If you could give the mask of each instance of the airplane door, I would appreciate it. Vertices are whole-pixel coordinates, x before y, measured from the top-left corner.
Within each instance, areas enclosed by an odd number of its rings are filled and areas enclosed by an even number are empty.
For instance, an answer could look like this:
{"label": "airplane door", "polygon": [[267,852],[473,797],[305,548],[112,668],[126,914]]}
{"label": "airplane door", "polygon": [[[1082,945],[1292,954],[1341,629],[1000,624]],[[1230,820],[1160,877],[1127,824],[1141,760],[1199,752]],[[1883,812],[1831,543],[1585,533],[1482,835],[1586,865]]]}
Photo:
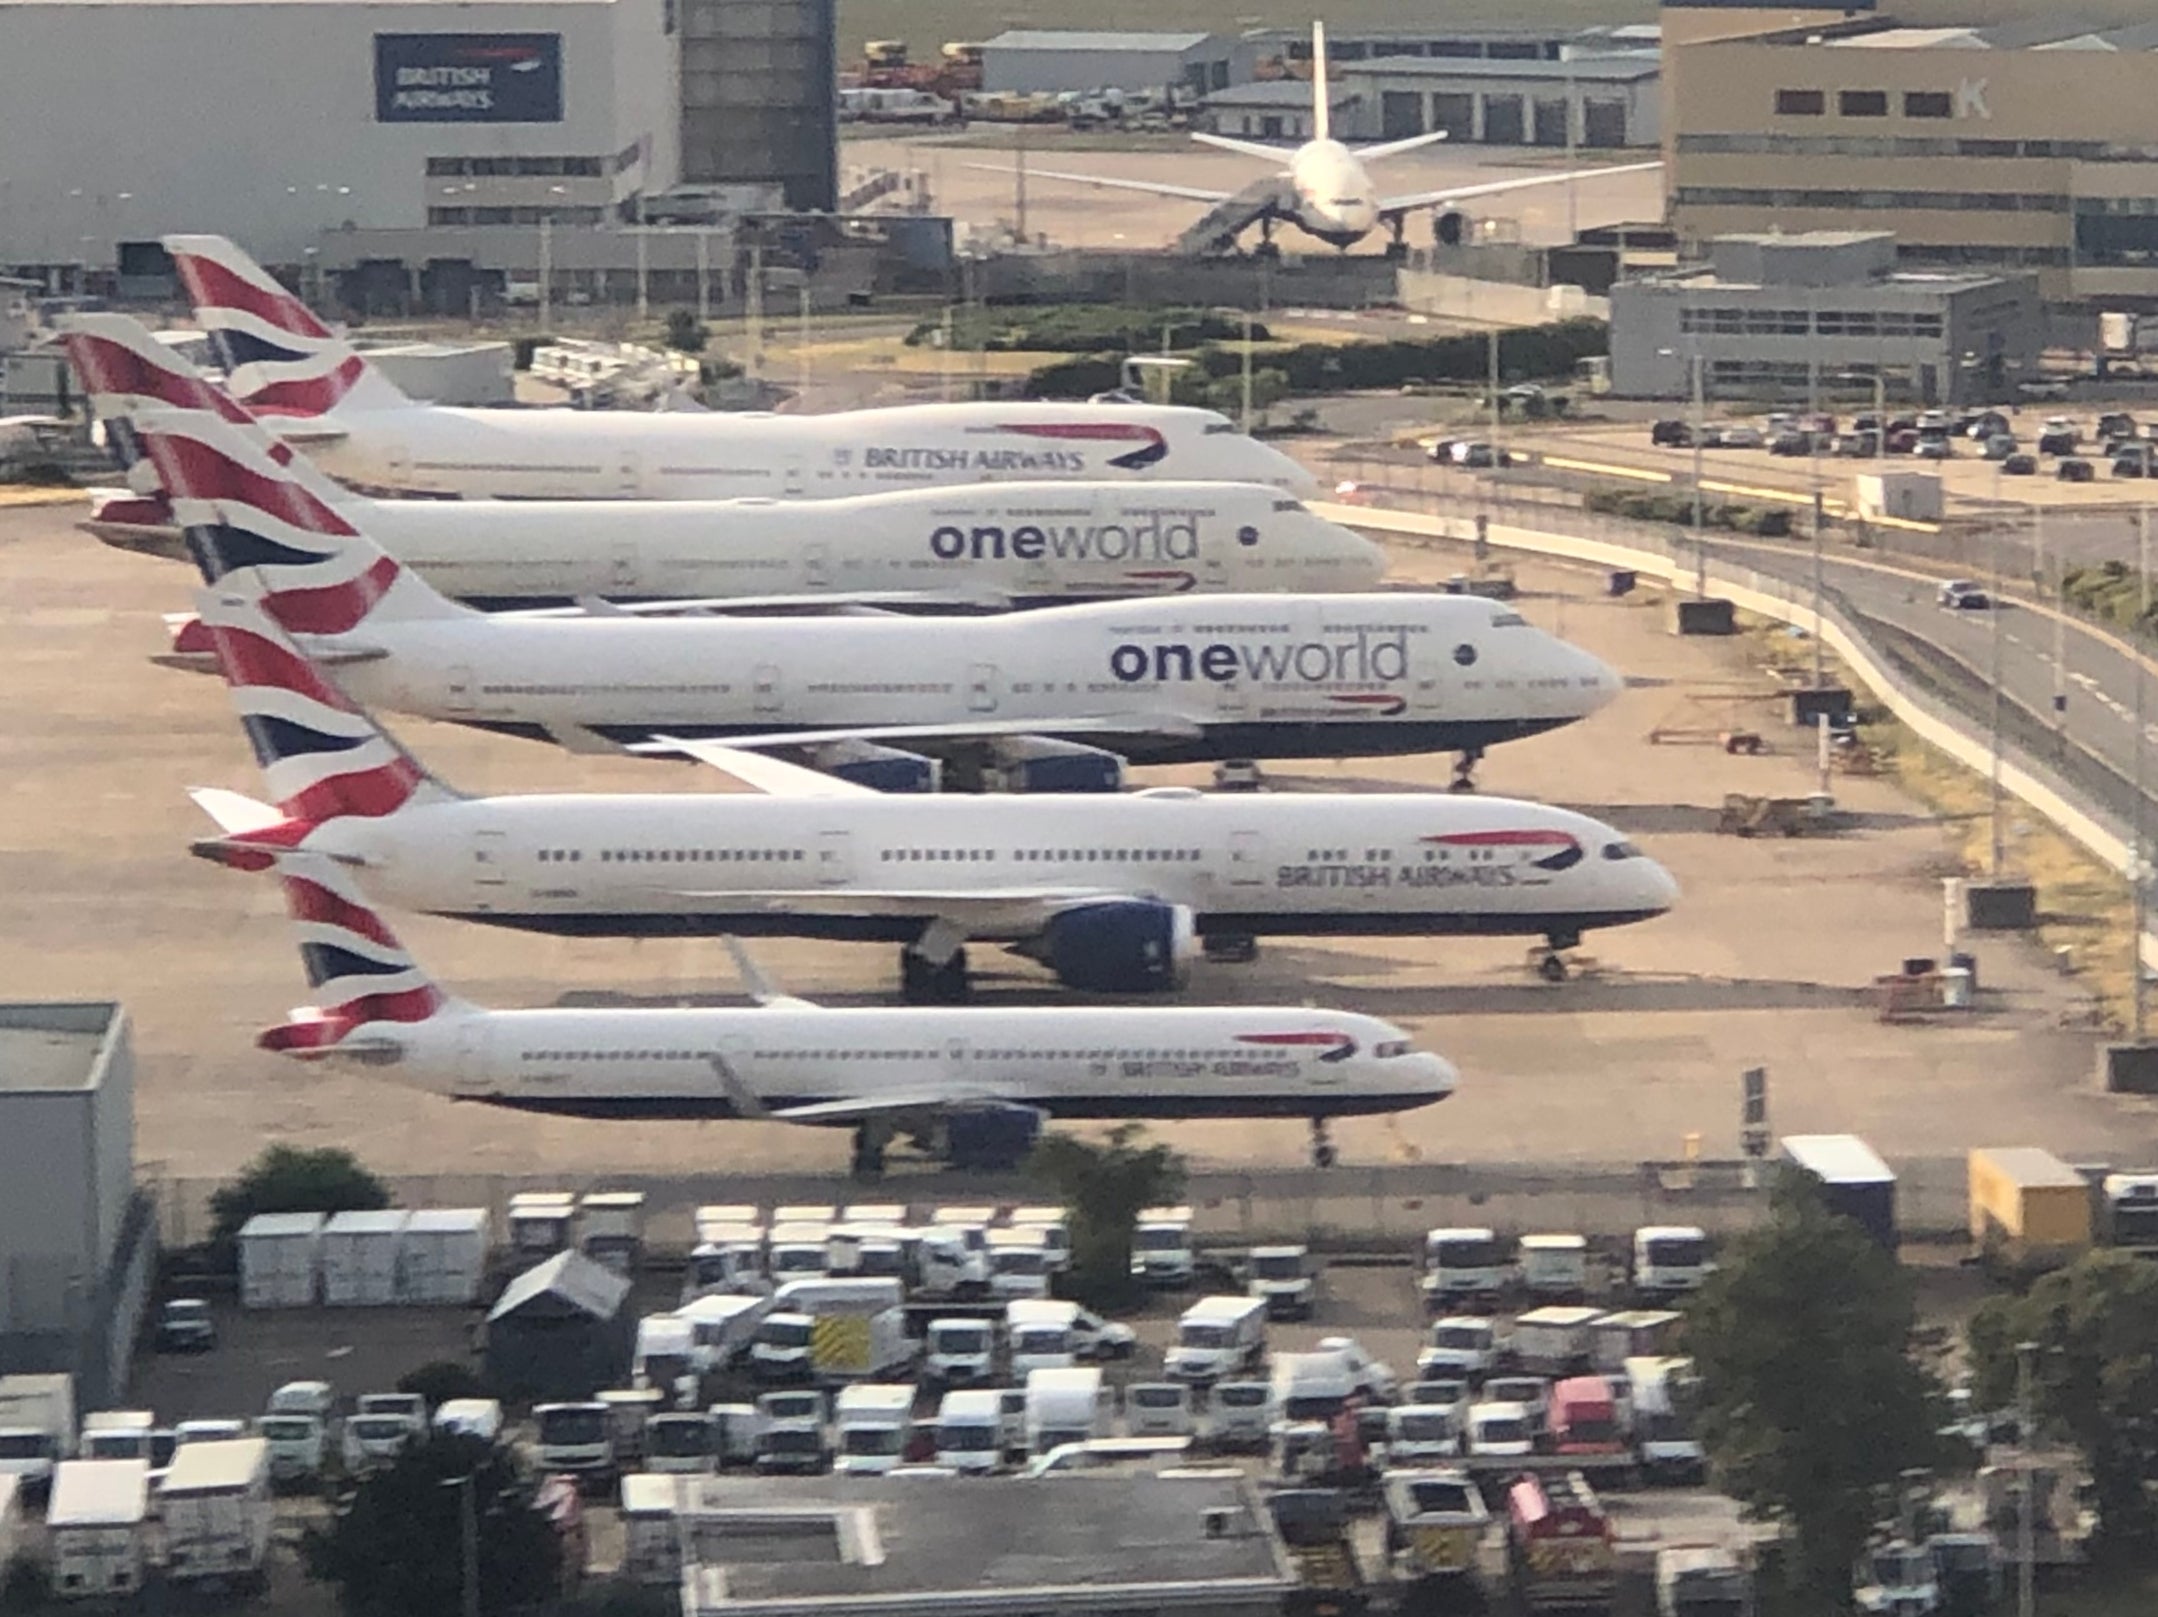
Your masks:
{"label": "airplane door", "polygon": [[970,666],[968,680],[968,695],[970,711],[978,713],[993,713],[998,707],[997,668],[994,664],[978,663]]}
{"label": "airplane door", "polygon": [[1259,833],[1249,830],[1232,832],[1230,839],[1230,858],[1229,881],[1232,886],[1249,887],[1263,883],[1265,868],[1264,851]]}
{"label": "airplane door", "polygon": [[495,893],[507,885],[509,854],[506,833],[500,830],[483,829],[476,832],[472,846],[473,858],[473,875],[482,905],[488,904]]}
{"label": "airplane door", "polygon": [[635,590],[638,586],[637,554],[633,542],[617,540],[610,545],[610,583],[613,588],[624,591]]}
{"label": "airplane door", "polygon": [[468,665],[452,665],[447,671],[444,690],[445,710],[454,715],[465,715],[474,711],[474,684],[472,668]]}
{"label": "airplane door", "polygon": [[754,709],[758,714],[775,715],[781,711],[781,673],[776,664],[758,664],[754,670],[753,683]]}
{"label": "airplane door", "polygon": [[493,1029],[484,1016],[467,1016],[459,1024],[453,1061],[453,1069],[449,1076],[451,1093],[456,1096],[479,1097],[495,1094],[499,1088],[491,1071]]}
{"label": "airplane door", "polygon": [[803,463],[798,459],[791,459],[784,464],[782,475],[783,494],[788,497],[800,497],[804,494],[806,486],[806,473]]}
{"label": "airplane door", "polygon": [[386,445],[384,452],[384,481],[389,488],[408,491],[414,487],[412,455],[408,446],[399,442]]}
{"label": "airplane door", "polygon": [[819,832],[816,855],[816,874],[819,884],[829,886],[844,885],[852,879],[853,869],[850,832],[843,830]]}
{"label": "airplane door", "polygon": [[961,1038],[950,1038],[945,1043],[945,1058],[949,1077],[956,1082],[965,1080],[969,1075],[968,1066],[970,1051],[969,1041]]}
{"label": "airplane door", "polygon": [[616,456],[615,495],[621,498],[641,498],[644,494],[644,480],[641,456],[636,450],[625,448]]}
{"label": "airplane door", "polygon": [[827,588],[832,582],[830,546],[821,540],[804,546],[802,554],[805,572],[805,581],[810,588]]}

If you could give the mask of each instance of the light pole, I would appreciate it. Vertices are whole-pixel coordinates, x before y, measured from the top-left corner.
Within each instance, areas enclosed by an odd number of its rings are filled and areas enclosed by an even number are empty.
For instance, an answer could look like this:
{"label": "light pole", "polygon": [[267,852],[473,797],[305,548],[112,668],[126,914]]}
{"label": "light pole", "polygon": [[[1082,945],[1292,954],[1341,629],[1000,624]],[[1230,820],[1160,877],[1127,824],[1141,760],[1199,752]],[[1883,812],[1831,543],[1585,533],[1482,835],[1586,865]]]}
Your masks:
{"label": "light pole", "polygon": [[2132,923],[2132,1030],[2134,1043],[2141,1045],[2147,1036],[2147,990],[2141,942],[2147,926],[2146,885],[2149,878],[2146,849],[2146,793],[2144,763],[2146,717],[2144,652],[2141,643],[2151,604],[2149,538],[2149,507],[2139,507],[2137,524],[2139,608],[2134,644],[2133,828],[2130,866]]}
{"label": "light pole", "polygon": [[1240,320],[1242,327],[1242,352],[1240,370],[1240,409],[1239,430],[1248,436],[1252,429],[1253,403],[1253,314],[1248,310],[1216,306],[1213,313],[1233,316]]}
{"label": "light pole", "polygon": [[480,1617],[480,1599],[478,1529],[474,1473],[469,1472],[461,1476],[442,1480],[439,1486],[458,1490],[461,1534],[461,1617]]}
{"label": "light pole", "polygon": [[[1689,431],[1692,453],[1692,519],[1695,554],[1695,588],[1697,598],[1706,598],[1705,495],[1703,487],[1705,476],[1705,358],[1697,347],[1684,357],[1688,362],[1692,413]],[[1659,357],[1681,357],[1676,349],[1658,349]]]}
{"label": "light pole", "polygon": [[[1991,691],[1989,736],[1990,874],[1997,881],[2002,875],[2004,852],[2004,803],[2002,781],[2002,729],[2003,717],[2002,620],[2004,601],[2000,527],[1997,516],[1991,531],[1991,595],[1989,605],[1989,680]],[[2000,463],[1996,462],[1994,475],[1996,512],[2000,495]]]}
{"label": "light pole", "polygon": [[2039,1351],[2039,1344],[2028,1340],[2017,1343],[2018,1398],[2022,1467],[2018,1532],[2018,1617],[2033,1617],[2035,1559],[2034,1483],[2035,1479],[2032,1379],[2034,1361]]}

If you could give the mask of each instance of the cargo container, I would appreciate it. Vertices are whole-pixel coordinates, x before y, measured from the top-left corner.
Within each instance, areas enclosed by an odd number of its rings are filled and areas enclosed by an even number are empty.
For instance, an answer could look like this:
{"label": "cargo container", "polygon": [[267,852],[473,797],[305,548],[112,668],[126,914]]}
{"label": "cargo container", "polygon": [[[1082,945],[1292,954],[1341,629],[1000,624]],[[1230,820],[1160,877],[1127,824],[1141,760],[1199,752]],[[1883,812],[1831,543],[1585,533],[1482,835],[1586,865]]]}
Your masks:
{"label": "cargo container", "polygon": [[399,1274],[405,1228],[409,1212],[398,1209],[339,1212],[331,1216],[321,1230],[320,1245],[323,1302],[330,1306],[389,1306],[399,1301]]}
{"label": "cargo container", "polygon": [[308,1307],[318,1302],[321,1238],[327,1219],[321,1212],[259,1213],[245,1222],[238,1235],[241,1304],[248,1309]]}
{"label": "cargo container", "polygon": [[1893,1251],[1898,1243],[1896,1215],[1896,1177],[1865,1141],[1850,1134],[1785,1136],[1780,1143],[1784,1161],[1811,1177],[1828,1209],[1853,1220],[1884,1249]]}
{"label": "cargo container", "polygon": [[1554,1305],[1533,1309],[1517,1317],[1502,1357],[1523,1369],[1543,1375],[1561,1375],[1588,1368],[1592,1357],[1592,1326],[1605,1315],[1599,1310],[1585,1306]]}
{"label": "cargo container", "polygon": [[1973,1247],[1987,1259],[2023,1267],[2055,1266],[2069,1261],[2092,1244],[2090,1187],[2084,1176],[2049,1152],[2033,1147],[1973,1148],[1968,1155],[1969,1226]]}
{"label": "cargo container", "polygon": [[552,1255],[570,1246],[576,1208],[576,1197],[571,1191],[555,1192],[519,1192],[510,1197],[506,1220],[509,1246],[516,1257],[527,1262]]}
{"label": "cargo container", "polygon": [[474,1306],[479,1302],[486,1271],[489,1234],[488,1214],[484,1208],[422,1208],[411,1212],[404,1230],[400,1268],[400,1300],[406,1304],[433,1306]]}
{"label": "cargo container", "polygon": [[147,1459],[66,1460],[58,1466],[46,1519],[53,1593],[67,1599],[132,1598],[141,1587],[149,1552],[149,1467]]}
{"label": "cargo container", "polygon": [[641,1191],[601,1191],[585,1193],[578,1201],[578,1243],[585,1255],[620,1274],[632,1272],[642,1252],[646,1198]]}
{"label": "cargo container", "polygon": [[259,1577],[268,1551],[272,1522],[267,1445],[259,1437],[182,1444],[159,1489],[158,1500],[163,1523],[167,1577],[176,1582],[250,1582]]}

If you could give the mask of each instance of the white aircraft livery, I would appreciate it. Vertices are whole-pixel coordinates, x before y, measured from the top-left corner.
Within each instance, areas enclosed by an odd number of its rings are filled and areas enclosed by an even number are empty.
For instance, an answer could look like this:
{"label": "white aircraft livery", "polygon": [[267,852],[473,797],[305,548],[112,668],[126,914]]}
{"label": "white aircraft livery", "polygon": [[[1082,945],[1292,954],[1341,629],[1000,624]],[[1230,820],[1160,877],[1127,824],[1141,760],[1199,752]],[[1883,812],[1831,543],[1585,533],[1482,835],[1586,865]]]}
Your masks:
{"label": "white aircraft livery", "polygon": [[457,1099],[582,1118],[739,1118],[906,1130],[949,1113],[1009,1113],[1035,1127],[1042,1117],[1187,1119],[1217,1116],[1310,1119],[1316,1158],[1333,1160],[1324,1125],[1331,1117],[1404,1111],[1445,1099],[1457,1082],[1452,1066],[1415,1048],[1403,1030],[1369,1016],[1319,1009],[1146,1007],[973,1009],[825,1008],[759,988],[760,1007],[481,1010],[445,994],[412,958],[341,867],[311,854],[284,854],[277,862],[305,969],[321,1000],[260,1035],[261,1047],[303,1059],[340,1058],[391,1071],[404,1082]]}
{"label": "white aircraft livery", "polygon": [[[348,692],[365,705],[537,737],[590,751],[675,739],[733,738],[762,747],[907,740],[962,747],[999,739],[1103,747],[1129,760],[1158,762],[1458,751],[1472,759],[1488,745],[1562,726],[1608,703],[1620,682],[1606,666],[1486,599],[1435,594],[1221,595],[1187,601],[1149,598],[953,620],[887,615],[752,619],[488,616],[444,600],[291,473],[290,452],[206,412],[138,417],[141,445],[155,463],[207,581],[262,596],[269,614],[340,671]],[[183,624],[175,655],[208,667],[207,647]]]}
{"label": "white aircraft livery", "polygon": [[217,236],[173,236],[163,240],[236,397],[343,481],[374,488],[465,497],[703,499],[756,495],[798,499],[988,481],[1099,480],[1138,476],[1259,482],[1302,493],[1316,487],[1311,475],[1288,456],[1241,433],[1218,412],[1169,406],[1032,402],[927,404],[801,416],[706,412],[637,412],[436,407],[413,402],[239,248]]}
{"label": "white aircraft livery", "polygon": [[204,591],[201,617],[268,785],[268,804],[217,788],[194,794],[221,831],[194,844],[203,858],[258,869],[286,849],[320,854],[354,870],[376,897],[401,906],[513,928],[569,935],[772,934],[899,942],[908,996],[951,1000],[965,994],[967,940],[1007,944],[1038,960],[1069,987],[1106,992],[1158,992],[1180,986],[1194,948],[1245,959],[1258,935],[1526,935],[1548,940],[1551,976],[1584,930],[1644,920],[1670,909],[1678,892],[1669,874],[1610,827],[1571,811],[1502,799],[1431,794],[1205,794],[1171,787],[1129,794],[984,797],[887,795],[756,754],[692,744],[692,751],[765,793],[464,797],[443,785],[326,680],[251,600]]}
{"label": "white aircraft livery", "polygon": [[[1443,129],[1353,148],[1333,138],[1324,25],[1313,23],[1312,139],[1292,149],[1213,133],[1193,132],[1196,141],[1277,164],[1277,175],[1234,193],[1164,182],[1031,168],[1028,176],[1161,195],[1212,205],[1205,224],[1219,242],[1230,242],[1253,222],[1260,224],[1269,253],[1274,224],[1285,221],[1324,243],[1345,250],[1384,224],[1392,231],[1391,251],[1400,252],[1405,217],[1420,210],[1448,208],[1462,201],[1529,188],[1659,168],[1656,161],[1560,171],[1433,191],[1387,195],[1378,190],[1365,165],[1445,140]],[[1009,173],[1008,169],[969,164],[992,172]]]}
{"label": "white aircraft livery", "polygon": [[[1349,591],[1374,588],[1385,570],[1385,554],[1368,540],[1311,512],[1299,499],[1267,484],[1153,480],[984,483],[792,502],[761,496],[718,501],[499,501],[365,500],[345,494],[296,459],[286,469],[324,501],[347,500],[372,540],[443,593],[487,609],[571,602],[681,600],[700,605],[1022,605],[1182,592]],[[213,384],[130,316],[99,313],[66,318],[61,337],[69,362],[133,483],[155,490],[155,468],[141,463],[133,421],[145,409],[203,410],[241,421]],[[131,493],[104,506],[85,527],[121,548],[184,558],[183,539],[161,497],[146,511]]]}

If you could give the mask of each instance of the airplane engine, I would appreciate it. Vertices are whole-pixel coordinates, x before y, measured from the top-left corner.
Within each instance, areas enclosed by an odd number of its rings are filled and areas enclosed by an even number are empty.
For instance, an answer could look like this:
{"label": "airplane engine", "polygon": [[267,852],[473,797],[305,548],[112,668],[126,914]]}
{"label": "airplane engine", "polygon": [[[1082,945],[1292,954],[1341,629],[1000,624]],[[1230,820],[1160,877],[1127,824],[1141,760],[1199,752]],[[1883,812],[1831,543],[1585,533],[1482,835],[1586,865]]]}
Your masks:
{"label": "airplane engine", "polygon": [[1047,924],[1037,956],[1068,987],[1088,991],[1112,993],[1170,992],[1184,987],[1196,941],[1193,914],[1188,908],[1147,900],[1124,900],[1085,905],[1060,912]]}
{"label": "airplane engine", "polygon": [[1472,223],[1468,216],[1459,210],[1447,209],[1435,213],[1433,221],[1433,232],[1435,241],[1439,246],[1452,247],[1463,245],[1471,236]]}

